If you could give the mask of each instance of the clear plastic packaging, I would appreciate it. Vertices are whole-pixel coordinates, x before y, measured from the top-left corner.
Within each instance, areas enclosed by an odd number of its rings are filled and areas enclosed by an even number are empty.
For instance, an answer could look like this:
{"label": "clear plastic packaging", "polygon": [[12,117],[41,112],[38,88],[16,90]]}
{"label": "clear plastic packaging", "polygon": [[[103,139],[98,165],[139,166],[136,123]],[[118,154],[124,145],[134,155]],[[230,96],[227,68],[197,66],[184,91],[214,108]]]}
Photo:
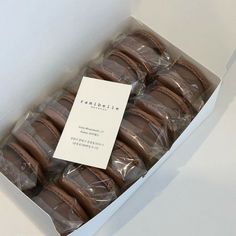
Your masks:
{"label": "clear plastic packaging", "polygon": [[132,89],[131,93],[132,95],[136,95],[140,94],[144,91],[145,87],[145,83],[146,73],[141,70],[140,69],[135,61],[134,61],[123,53],[117,50],[114,49],[109,51],[101,58],[95,63],[97,64],[91,64],[90,67],[95,73],[99,75],[105,80],[132,85]]}
{"label": "clear plastic packaging", "polygon": [[73,231],[78,228],[83,224],[89,219],[86,213],[77,201],[77,200],[69,195],[61,189],[54,185],[50,184],[45,186],[42,190],[37,196],[32,199],[38,205],[46,212],[49,214],[53,221],[58,232],[62,235],[67,235]]}
{"label": "clear plastic packaging", "polygon": [[36,160],[27,152],[15,141],[9,141],[3,144],[0,151],[0,172],[2,173],[14,184],[22,191],[26,193],[27,195],[34,192],[36,188],[44,183],[45,179],[41,168]]}
{"label": "clear plastic packaging", "polygon": [[164,69],[169,67],[171,64],[171,59],[164,44],[161,41],[155,34],[148,30],[144,29],[138,29],[128,34],[120,35],[114,43],[114,47],[122,52],[127,55],[139,64],[140,68],[150,76]]}
{"label": "clear plastic packaging", "polygon": [[188,106],[196,113],[199,112],[204,105],[210,94],[209,94],[212,89],[207,79],[200,70],[189,61],[182,55],[171,67],[165,70],[158,73],[154,78],[157,82],[168,88],[183,98]]}
{"label": "clear plastic packaging", "polygon": [[136,95],[140,94],[144,91],[145,87],[146,73],[140,69],[137,63],[126,55],[120,51],[111,48],[105,54],[101,56],[97,59],[93,61],[78,74],[73,80],[66,84],[65,89],[72,94],[76,94],[79,88],[81,81],[82,77],[85,76],[98,79],[105,80],[132,85],[131,95]]}
{"label": "clear plastic packaging", "polygon": [[82,69],[81,70],[74,78],[65,84],[64,89],[70,93],[74,95],[76,95],[78,91],[80,84],[82,80],[83,76],[85,76],[102,80],[104,80],[104,78],[94,71],[89,65],[91,65],[92,61],[90,64]]}
{"label": "clear plastic packaging", "polygon": [[20,144],[36,159],[41,166],[44,171],[54,174],[59,173],[64,169],[68,162],[62,160],[56,159],[52,157],[53,154],[60,137],[60,133],[52,123],[42,115],[35,113],[28,113],[23,119],[18,122],[12,132],[15,137]]}
{"label": "clear plastic packaging", "polygon": [[155,164],[163,155],[168,149],[170,145],[170,141],[168,135],[168,133],[165,127],[161,125],[161,123],[151,115],[140,109],[136,107],[131,107],[126,110],[123,120],[120,127],[119,134],[119,138],[126,143],[141,156],[147,168],[149,168]]}
{"label": "clear plastic packaging", "polygon": [[105,170],[108,175],[113,178],[113,179],[121,189],[122,191],[126,190],[129,186],[133,184],[136,180],[145,175],[147,171],[145,166],[142,160],[137,153],[125,144],[122,142],[118,140],[116,140],[110,159],[106,170]]}
{"label": "clear plastic packaging", "polygon": [[157,120],[165,127],[167,128],[170,142],[175,141],[182,132],[188,125],[191,121],[194,116],[191,109],[186,105],[183,99],[173,92],[167,88],[159,85],[155,85],[149,88],[144,94],[138,97],[134,100],[134,104],[141,109],[151,115]]}
{"label": "clear plastic packaging", "polygon": [[120,192],[117,186],[113,180],[102,171],[96,168],[86,166],[78,165],[69,165],[65,170],[62,176],[59,181],[59,183],[62,187],[64,189],[70,194],[76,198],[91,217],[95,216],[97,214],[107,206],[118,197]]}
{"label": "clear plastic packaging", "polygon": [[59,91],[61,92],[57,92],[55,96],[53,96],[50,100],[45,103],[41,104],[39,108],[39,111],[44,113],[53,123],[59,131],[62,131],[65,125],[66,121],[68,117],[75,98],[74,95],[68,92],[64,91]]}

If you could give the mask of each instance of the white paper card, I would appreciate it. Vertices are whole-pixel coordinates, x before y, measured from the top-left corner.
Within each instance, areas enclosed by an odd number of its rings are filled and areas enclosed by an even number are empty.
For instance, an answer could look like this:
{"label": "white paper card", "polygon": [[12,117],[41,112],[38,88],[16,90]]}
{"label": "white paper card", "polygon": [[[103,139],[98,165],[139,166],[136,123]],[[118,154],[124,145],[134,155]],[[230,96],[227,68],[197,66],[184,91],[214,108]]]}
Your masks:
{"label": "white paper card", "polygon": [[69,116],[53,157],[85,165],[106,169],[119,129],[132,87],[131,85],[122,84],[103,80],[95,79],[87,77],[83,77],[80,87],[77,94]]}

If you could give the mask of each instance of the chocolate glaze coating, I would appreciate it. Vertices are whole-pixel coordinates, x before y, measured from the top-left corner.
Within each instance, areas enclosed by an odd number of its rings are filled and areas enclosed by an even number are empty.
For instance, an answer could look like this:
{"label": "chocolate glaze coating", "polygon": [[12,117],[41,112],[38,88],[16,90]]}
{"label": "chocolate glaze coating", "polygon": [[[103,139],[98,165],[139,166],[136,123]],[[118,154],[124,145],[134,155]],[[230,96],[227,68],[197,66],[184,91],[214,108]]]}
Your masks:
{"label": "chocolate glaze coating", "polygon": [[53,221],[58,232],[62,235],[66,235],[78,228],[88,220],[88,217],[86,213],[76,200],[58,187],[50,184],[51,185],[44,186],[43,190],[39,194],[39,195],[33,198],[34,202],[38,205],[45,211],[49,214]]}
{"label": "chocolate glaze coating", "polygon": [[81,73],[74,78],[73,80],[69,81],[70,82],[66,84],[65,89],[65,90],[74,95],[76,95],[78,90],[83,76],[85,76],[98,79],[103,80],[105,79],[103,78],[93,70],[91,68],[87,68],[83,73]]}
{"label": "chocolate glaze coating", "polygon": [[177,138],[190,122],[193,117],[193,113],[185,103],[182,98],[177,95],[167,88],[162,86],[156,86],[142,96],[138,97],[135,101],[135,105],[139,107],[148,113],[156,117],[162,124],[168,128],[170,136],[168,137],[173,141]]}
{"label": "chocolate glaze coating", "polygon": [[143,30],[138,30],[129,35],[128,35],[118,42],[115,47],[130,57],[138,63],[144,72],[145,71],[149,76],[155,73],[159,70],[168,66],[169,66],[168,57],[165,53],[166,51],[165,47],[155,35],[150,32]]}
{"label": "chocolate glaze coating", "polygon": [[102,61],[102,62],[93,66],[92,69],[95,73],[99,75],[105,80],[127,84],[133,85],[132,86],[132,90],[131,92],[133,95],[141,93],[144,89],[145,85],[145,73],[141,71],[137,64],[130,58],[121,52],[117,50],[112,50]]}
{"label": "chocolate glaze coating", "polygon": [[170,70],[165,71],[156,76],[156,80],[180,96],[183,97],[185,101],[192,110],[196,113],[200,111],[204,104],[207,98],[209,91],[209,87],[210,87],[209,83],[204,75],[194,66],[189,62],[187,60],[179,59],[173,66]]}
{"label": "chocolate glaze coating", "polygon": [[120,139],[126,143],[133,149],[138,152],[143,159],[146,166],[149,167],[156,163],[166,151],[170,144],[167,131],[154,117],[145,112],[140,109],[136,108],[129,108],[125,113],[119,132]]}
{"label": "chocolate glaze coating", "polygon": [[126,190],[129,186],[146,173],[146,168],[142,160],[135,151],[134,151],[129,147],[122,142],[118,140],[116,140],[106,171],[107,174],[112,177],[122,190]]}
{"label": "chocolate glaze coating", "polygon": [[44,184],[44,176],[40,167],[36,160],[33,159],[20,145],[15,142],[9,142],[3,146],[2,151],[2,155],[0,152],[0,171],[14,184],[22,191],[26,191],[34,189],[38,184]]}
{"label": "chocolate glaze coating", "polygon": [[64,172],[63,175],[59,181],[60,185],[69,193],[73,196],[78,199],[78,200],[91,217],[97,214],[107,206],[114,200],[118,197],[119,193],[117,186],[113,180],[102,171],[98,169],[86,166],[81,165],[77,166],[69,165]]}
{"label": "chocolate glaze coating", "polygon": [[27,123],[22,127],[14,133],[14,135],[21,145],[36,159],[45,171],[54,172],[56,173],[62,171],[67,164],[67,162],[59,159],[52,158],[53,153],[55,149],[60,137],[60,133],[50,121],[39,115],[32,123]]}
{"label": "chocolate glaze coating", "polygon": [[43,112],[53,123],[58,129],[58,130],[62,131],[65,125],[67,119],[69,115],[71,109],[74,102],[75,96],[67,92],[65,92],[55,100],[49,103],[43,111]]}

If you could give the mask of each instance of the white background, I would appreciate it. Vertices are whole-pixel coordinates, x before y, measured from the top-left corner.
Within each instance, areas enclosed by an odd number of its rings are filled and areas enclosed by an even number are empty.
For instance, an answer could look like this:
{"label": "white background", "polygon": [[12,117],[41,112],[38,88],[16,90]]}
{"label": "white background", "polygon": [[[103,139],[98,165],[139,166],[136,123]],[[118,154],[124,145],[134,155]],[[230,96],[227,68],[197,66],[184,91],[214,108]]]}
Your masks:
{"label": "white background", "polygon": [[[209,236],[236,235],[236,228],[235,224],[236,216],[236,145],[235,137],[236,103],[235,98],[236,84],[235,80],[236,64],[225,78],[219,101],[215,111],[212,115],[171,157],[114,216],[101,230],[97,235],[153,235],[170,236],[174,235],[193,236]],[[52,0],[12,1],[0,1],[0,60],[1,64],[0,75],[1,86],[0,117],[0,123],[2,134],[5,127],[9,126],[31,105],[28,101],[38,101],[51,91],[59,79],[63,82],[66,77],[93,54],[95,47],[120,19],[129,14],[129,7],[127,1],[109,0],[98,1],[86,0]],[[234,58],[229,59],[236,47],[235,16],[236,3],[232,0],[200,0],[196,1],[178,0],[137,1],[135,9],[137,15],[161,34],[201,63],[220,75],[224,75]],[[43,235],[43,229],[38,229],[32,221],[36,220],[33,216],[24,215],[19,203],[13,201],[14,197],[7,196],[6,186],[0,185],[0,235]],[[20,215],[17,219],[13,218],[16,212]]]}

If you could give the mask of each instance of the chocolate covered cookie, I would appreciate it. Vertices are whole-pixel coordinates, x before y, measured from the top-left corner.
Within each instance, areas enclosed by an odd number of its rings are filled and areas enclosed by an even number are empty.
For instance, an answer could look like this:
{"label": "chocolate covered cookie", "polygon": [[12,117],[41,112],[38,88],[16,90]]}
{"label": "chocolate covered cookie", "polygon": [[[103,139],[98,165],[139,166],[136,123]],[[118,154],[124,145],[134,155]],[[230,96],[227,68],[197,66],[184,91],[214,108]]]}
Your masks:
{"label": "chocolate covered cookie", "polygon": [[0,171],[14,184],[22,191],[27,192],[34,189],[38,184],[43,184],[44,180],[44,176],[40,167],[37,161],[32,158],[29,153],[24,150],[20,145],[15,142],[11,141],[11,142],[5,144],[0,152]]}
{"label": "chocolate covered cookie", "polygon": [[166,126],[171,136],[171,140],[174,141],[181,133],[191,121],[193,117],[193,114],[182,98],[167,88],[162,86],[155,86],[155,87],[146,92],[145,94],[139,97],[135,101],[135,105],[141,109],[154,116],[165,126]]}
{"label": "chocolate covered cookie", "polygon": [[170,143],[167,131],[164,126],[163,127],[159,121],[149,114],[138,108],[129,108],[125,113],[119,132],[120,139],[126,143],[142,157],[144,162],[147,167],[150,167],[157,162],[170,146]]}
{"label": "chocolate covered cookie", "polygon": [[72,197],[58,187],[50,184],[51,185],[44,186],[43,190],[37,196],[33,198],[33,201],[47,213],[49,214],[53,221],[58,232],[62,235],[67,235],[73,231],[78,228],[83,224],[89,219],[86,213],[80,205],[75,198]]}
{"label": "chocolate covered cookie", "polygon": [[79,87],[83,77],[84,76],[92,78],[101,79],[99,80],[104,80],[104,78],[102,77],[93,70],[93,69],[89,67],[85,69],[84,69],[73,79],[67,83],[66,84],[64,88],[65,90],[74,95],[76,95],[78,91]]}
{"label": "chocolate covered cookie", "polygon": [[122,190],[126,190],[129,186],[146,173],[146,168],[142,160],[135,151],[122,142],[118,140],[116,140],[110,159],[106,170],[105,170],[107,174],[113,178],[113,179],[118,185]]}
{"label": "chocolate covered cookie", "polygon": [[117,50],[112,50],[101,62],[91,67],[93,71],[97,74],[101,76],[104,80],[107,80],[120,83],[128,84],[132,85],[132,89],[131,94],[135,95],[140,93],[144,90],[145,86],[145,73],[141,71],[137,64],[130,58],[123,53]]}
{"label": "chocolate covered cookie", "polygon": [[62,131],[65,125],[67,119],[69,115],[71,109],[74,102],[75,96],[70,93],[66,92],[64,92],[58,96],[48,103],[46,105],[44,109],[43,107],[43,112],[46,116],[50,118],[50,119],[53,123],[58,129],[60,131]]}
{"label": "chocolate covered cookie", "polygon": [[149,76],[154,74],[158,71],[162,70],[170,65],[169,61],[169,57],[166,51],[164,44],[152,33],[148,31],[144,30],[138,30],[124,37],[117,42],[116,41],[115,47],[119,50],[127,55],[139,64],[143,71],[147,73]]}
{"label": "chocolate covered cookie", "polygon": [[91,217],[97,214],[107,206],[114,200],[118,197],[119,193],[117,186],[113,180],[102,171],[96,168],[85,166],[80,165],[76,166],[70,164],[65,170],[62,177],[59,181],[60,185],[71,195],[78,199],[78,200]]}
{"label": "chocolate covered cookie", "polygon": [[207,79],[200,71],[200,70],[193,65],[188,61],[183,59],[179,59],[173,66],[172,68],[164,72],[159,74],[156,78],[156,80],[183,98],[188,105],[192,108],[195,113],[199,112],[203,106],[207,98],[209,91],[209,83]]}
{"label": "chocolate covered cookie", "polygon": [[65,161],[53,158],[52,156],[56,147],[60,137],[60,133],[52,123],[44,117],[36,115],[38,116],[32,118],[26,119],[20,127],[16,127],[13,133],[15,137],[24,148],[35,158],[45,171],[59,173],[62,171],[67,164],[67,162]]}

